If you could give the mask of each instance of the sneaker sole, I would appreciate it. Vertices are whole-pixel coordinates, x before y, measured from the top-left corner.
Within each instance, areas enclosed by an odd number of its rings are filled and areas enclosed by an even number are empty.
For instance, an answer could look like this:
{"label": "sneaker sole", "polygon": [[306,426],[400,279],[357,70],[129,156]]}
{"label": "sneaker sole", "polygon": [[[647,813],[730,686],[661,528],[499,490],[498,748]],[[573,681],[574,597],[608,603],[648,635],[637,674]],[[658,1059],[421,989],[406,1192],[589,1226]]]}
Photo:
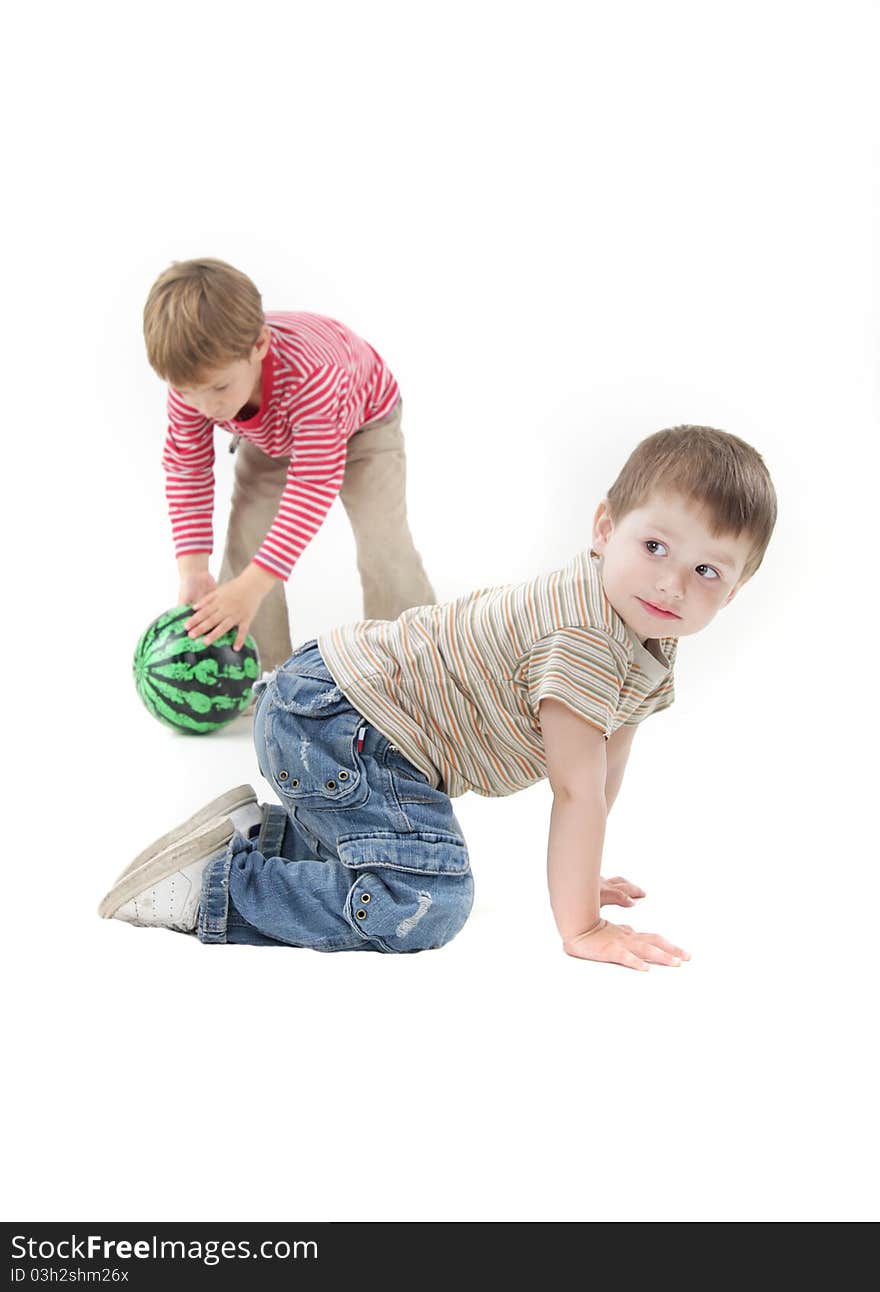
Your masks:
{"label": "sneaker sole", "polygon": [[224,821],[234,810],[257,802],[257,797],[252,785],[245,784],[228,791],[206,805],[181,824],[156,840],[139,854],[116,878],[118,884],[126,875],[138,869],[147,862],[210,825]]}
{"label": "sneaker sole", "polygon": [[232,821],[228,819],[204,828],[178,844],[150,857],[137,868],[131,867],[121,876],[100,903],[98,913],[101,918],[112,918],[122,906],[162,880],[196,861],[218,852],[228,844],[234,833]]}

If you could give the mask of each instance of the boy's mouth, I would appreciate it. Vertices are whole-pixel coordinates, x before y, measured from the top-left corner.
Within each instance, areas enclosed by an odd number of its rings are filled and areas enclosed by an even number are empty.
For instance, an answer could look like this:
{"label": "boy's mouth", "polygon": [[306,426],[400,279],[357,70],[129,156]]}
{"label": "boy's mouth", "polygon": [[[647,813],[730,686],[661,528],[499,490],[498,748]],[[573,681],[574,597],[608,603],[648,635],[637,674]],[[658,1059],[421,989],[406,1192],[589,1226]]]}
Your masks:
{"label": "boy's mouth", "polygon": [[636,599],[648,612],[658,617],[669,619],[679,619],[682,617],[675,612],[670,610],[637,596]]}

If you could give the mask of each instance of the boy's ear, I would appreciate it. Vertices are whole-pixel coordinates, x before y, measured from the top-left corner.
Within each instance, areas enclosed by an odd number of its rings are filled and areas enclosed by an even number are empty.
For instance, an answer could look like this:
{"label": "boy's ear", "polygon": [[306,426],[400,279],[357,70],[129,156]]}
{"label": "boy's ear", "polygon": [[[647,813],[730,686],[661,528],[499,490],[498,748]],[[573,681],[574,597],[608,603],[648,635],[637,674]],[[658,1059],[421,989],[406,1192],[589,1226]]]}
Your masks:
{"label": "boy's ear", "polygon": [[608,505],[607,499],[603,499],[598,506],[594,518],[592,532],[592,547],[597,553],[601,553],[608,541],[613,531],[613,523]]}
{"label": "boy's ear", "polygon": [[262,328],[255,344],[253,358],[260,361],[267,355],[271,339],[271,332],[268,325],[264,324]]}

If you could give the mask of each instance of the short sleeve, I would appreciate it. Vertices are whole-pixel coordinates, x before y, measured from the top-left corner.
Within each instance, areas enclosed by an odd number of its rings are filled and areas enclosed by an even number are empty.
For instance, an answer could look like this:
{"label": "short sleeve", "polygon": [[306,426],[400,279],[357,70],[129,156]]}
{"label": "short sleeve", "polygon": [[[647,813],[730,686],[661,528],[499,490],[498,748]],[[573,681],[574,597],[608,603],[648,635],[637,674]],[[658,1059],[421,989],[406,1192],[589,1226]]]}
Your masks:
{"label": "short sleeve", "polygon": [[534,643],[528,661],[528,688],[529,702],[536,717],[542,700],[553,699],[564,704],[575,713],[608,736],[613,729],[621,690],[628,668],[628,658],[625,648],[608,634],[596,629],[580,628],[563,628]]}

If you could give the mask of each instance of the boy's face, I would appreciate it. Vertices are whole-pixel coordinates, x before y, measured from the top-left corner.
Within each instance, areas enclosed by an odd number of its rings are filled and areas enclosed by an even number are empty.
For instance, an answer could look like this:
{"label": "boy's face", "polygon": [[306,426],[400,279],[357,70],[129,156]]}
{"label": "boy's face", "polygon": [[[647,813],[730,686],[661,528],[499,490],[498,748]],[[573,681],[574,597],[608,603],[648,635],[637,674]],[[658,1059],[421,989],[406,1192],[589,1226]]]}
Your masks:
{"label": "boy's face", "polygon": [[198,374],[198,380],[191,385],[176,388],[185,402],[204,416],[215,421],[226,421],[235,417],[240,410],[249,404],[259,407],[261,394],[262,361],[268,350],[270,338],[269,328],[264,328],[249,358],[236,360],[220,368],[204,370]]}
{"label": "boy's face", "polygon": [[657,493],[614,523],[605,500],[600,504],[594,520],[592,547],[603,556],[603,583],[606,596],[615,610],[640,639],[690,635],[703,629],[744,583],[743,572],[753,546],[749,535],[713,535],[706,509],[674,493]]}

